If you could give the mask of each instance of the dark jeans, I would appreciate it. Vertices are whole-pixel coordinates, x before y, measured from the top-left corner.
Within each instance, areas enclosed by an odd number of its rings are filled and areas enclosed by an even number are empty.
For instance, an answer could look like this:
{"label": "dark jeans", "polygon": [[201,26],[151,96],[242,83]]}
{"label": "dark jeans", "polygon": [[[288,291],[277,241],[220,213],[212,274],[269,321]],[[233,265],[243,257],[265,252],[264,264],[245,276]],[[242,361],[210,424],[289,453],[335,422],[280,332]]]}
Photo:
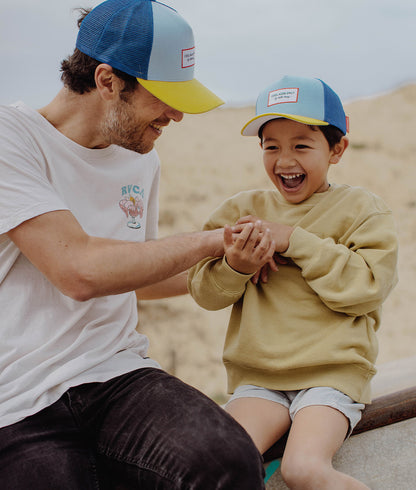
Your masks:
{"label": "dark jeans", "polygon": [[90,383],[69,389],[57,402],[38,413],[12,425],[0,429],[0,487],[5,490],[31,490],[150,489],[251,490],[264,489],[262,459],[246,432],[227,414],[207,397],[179,380],[158,369],[145,368],[118,377],[104,383]]}

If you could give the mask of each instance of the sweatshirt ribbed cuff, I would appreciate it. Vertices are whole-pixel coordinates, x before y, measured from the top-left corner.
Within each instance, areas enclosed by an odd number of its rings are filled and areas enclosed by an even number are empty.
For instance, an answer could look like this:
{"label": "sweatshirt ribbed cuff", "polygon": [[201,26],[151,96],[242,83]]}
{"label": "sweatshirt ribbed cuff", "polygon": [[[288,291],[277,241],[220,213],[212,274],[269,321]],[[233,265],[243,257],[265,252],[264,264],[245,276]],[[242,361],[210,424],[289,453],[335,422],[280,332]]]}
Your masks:
{"label": "sweatshirt ribbed cuff", "polygon": [[235,292],[241,291],[241,290],[254,274],[244,274],[239,272],[235,270],[227,263],[225,254],[222,261],[217,263],[215,277],[215,281],[220,288],[226,291]]}

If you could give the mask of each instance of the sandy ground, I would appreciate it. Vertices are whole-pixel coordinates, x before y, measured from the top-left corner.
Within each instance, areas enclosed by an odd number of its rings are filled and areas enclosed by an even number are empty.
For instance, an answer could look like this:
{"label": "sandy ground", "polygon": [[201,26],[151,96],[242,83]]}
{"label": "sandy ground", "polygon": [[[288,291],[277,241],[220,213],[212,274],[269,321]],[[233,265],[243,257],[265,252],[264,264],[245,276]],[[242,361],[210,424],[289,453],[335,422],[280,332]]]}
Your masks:
{"label": "sandy ground", "polygon": [[[350,119],[350,146],[341,163],[330,169],[329,181],[363,186],[382,197],[394,212],[400,241],[399,264],[399,283],[384,305],[382,324],[379,333],[379,364],[416,354],[416,337],[413,307],[416,302],[416,256],[414,252],[416,239],[416,138],[412,131],[416,126],[416,85],[408,85],[392,93],[351,103],[345,107]],[[224,107],[202,115],[187,115],[180,124],[172,124],[158,142],[157,147],[162,163],[160,237],[176,233],[198,230],[214,208],[226,198],[242,190],[253,188],[271,188],[263,167],[257,137],[241,137],[240,130],[244,123],[254,115],[254,108],[230,108]],[[221,358],[223,341],[230,310],[208,312],[198,307],[189,296],[139,303],[140,320],[138,329],[150,338],[150,355],[159,361],[164,368],[218,401],[222,401],[226,395],[226,380]]]}

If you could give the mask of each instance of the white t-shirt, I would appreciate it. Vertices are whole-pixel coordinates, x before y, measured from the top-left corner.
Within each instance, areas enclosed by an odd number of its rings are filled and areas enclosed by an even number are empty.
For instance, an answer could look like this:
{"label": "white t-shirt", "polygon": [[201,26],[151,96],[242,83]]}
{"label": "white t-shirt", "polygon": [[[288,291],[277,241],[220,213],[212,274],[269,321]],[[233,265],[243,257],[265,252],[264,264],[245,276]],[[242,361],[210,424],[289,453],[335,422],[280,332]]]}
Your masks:
{"label": "white t-shirt", "polygon": [[88,149],[67,138],[36,111],[20,103],[0,108],[0,427],[11,424],[52,404],[70,387],[89,382],[104,381],[134,369],[150,366],[159,367],[156,361],[146,358],[148,339],[137,332],[137,306],[134,292],[96,298],[81,303],[64,295],[22,255],[6,233],[24,221],[47,212],[59,210],[70,210],[87,233],[94,236],[141,242],[156,238],[158,213],[159,160],[155,150],[143,155],[113,145],[104,149]]}

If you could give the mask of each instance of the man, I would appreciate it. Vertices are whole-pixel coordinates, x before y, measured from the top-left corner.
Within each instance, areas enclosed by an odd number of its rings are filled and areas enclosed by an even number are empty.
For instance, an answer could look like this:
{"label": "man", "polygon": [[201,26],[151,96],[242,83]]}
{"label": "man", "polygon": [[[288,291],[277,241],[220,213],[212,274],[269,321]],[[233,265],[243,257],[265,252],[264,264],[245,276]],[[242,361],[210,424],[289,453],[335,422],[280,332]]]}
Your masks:
{"label": "man", "polygon": [[192,29],[176,11],[153,0],[108,0],[91,11],[81,22],[75,52],[61,64],[64,87],[48,106],[36,111],[20,103],[0,109],[0,400],[0,480],[4,489],[78,489],[106,488],[131,489],[263,489],[261,458],[245,431],[208,398],[161,370],[158,364],[147,357],[147,339],[135,331],[137,320],[135,289],[140,297],[156,297],[185,293],[184,271],[204,257],[223,254],[222,231],[204,232],[156,239],[159,163],[153,144],[171,120],[179,122],[185,113],[205,112],[223,102],[193,78],[194,46]]}

